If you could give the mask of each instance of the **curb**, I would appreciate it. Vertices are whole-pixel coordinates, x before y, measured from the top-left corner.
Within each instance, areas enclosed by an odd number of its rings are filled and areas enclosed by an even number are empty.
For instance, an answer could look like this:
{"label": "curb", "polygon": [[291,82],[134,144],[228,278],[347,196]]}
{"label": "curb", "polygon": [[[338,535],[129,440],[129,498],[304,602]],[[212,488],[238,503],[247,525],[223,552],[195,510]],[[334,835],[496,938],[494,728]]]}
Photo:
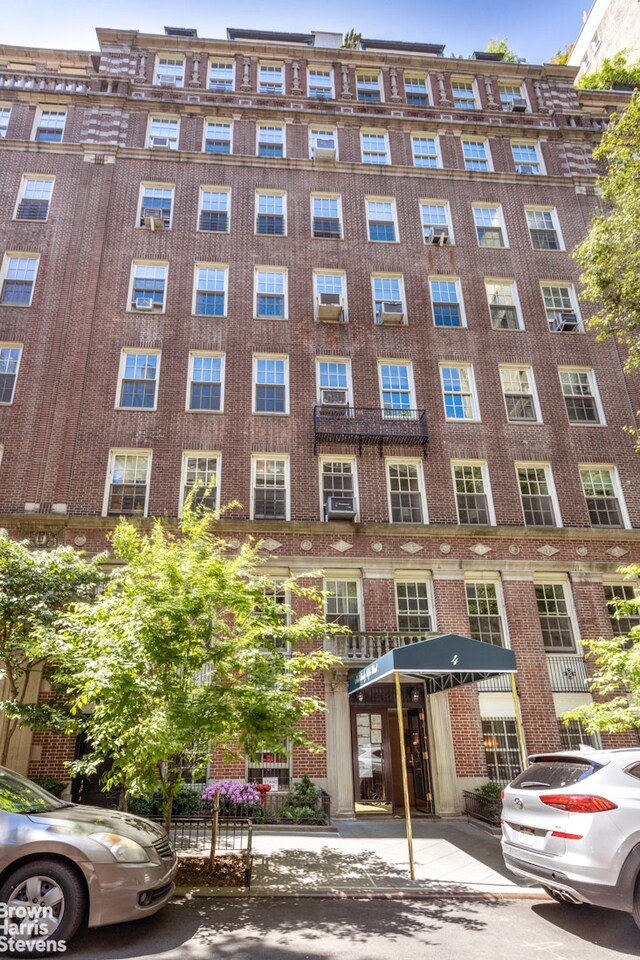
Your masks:
{"label": "curb", "polygon": [[250,890],[238,888],[176,888],[172,899],[226,898],[265,899],[330,899],[349,900],[353,899],[376,900],[433,900],[456,899],[499,900],[550,900],[541,888],[532,888],[508,890],[491,890],[485,891],[457,889],[453,890],[417,890],[413,888],[396,888],[386,891],[367,889],[340,890],[333,888],[316,888],[313,892],[301,891],[295,892],[275,890]]}

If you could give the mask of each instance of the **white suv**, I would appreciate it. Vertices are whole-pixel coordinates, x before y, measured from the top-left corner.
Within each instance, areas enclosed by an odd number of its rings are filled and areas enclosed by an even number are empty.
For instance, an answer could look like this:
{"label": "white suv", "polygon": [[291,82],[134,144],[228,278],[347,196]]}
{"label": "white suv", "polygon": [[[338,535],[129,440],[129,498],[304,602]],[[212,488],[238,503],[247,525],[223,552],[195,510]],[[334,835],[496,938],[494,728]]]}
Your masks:
{"label": "white suv", "polygon": [[506,866],[515,874],[538,882],[555,900],[576,903],[587,903],[631,913],[640,927],[640,748],[611,750],[582,749],[578,750],[530,756],[531,765],[503,790],[502,849]]}

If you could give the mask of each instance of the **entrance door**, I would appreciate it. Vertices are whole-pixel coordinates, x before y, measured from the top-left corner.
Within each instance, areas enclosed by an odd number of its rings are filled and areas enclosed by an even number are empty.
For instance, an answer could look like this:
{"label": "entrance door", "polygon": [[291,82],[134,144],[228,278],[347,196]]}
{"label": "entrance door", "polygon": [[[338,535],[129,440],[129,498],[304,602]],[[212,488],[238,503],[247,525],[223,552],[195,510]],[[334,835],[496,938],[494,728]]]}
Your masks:
{"label": "entrance door", "polygon": [[353,714],[354,772],[355,800],[360,803],[389,804],[392,798],[389,740],[388,732],[387,709],[356,709]]}
{"label": "entrance door", "polygon": [[423,717],[419,709],[411,709],[407,711],[408,729],[408,750],[413,780],[413,786],[416,805],[427,808],[430,813],[432,810],[432,798],[428,773],[428,754],[425,741]]}

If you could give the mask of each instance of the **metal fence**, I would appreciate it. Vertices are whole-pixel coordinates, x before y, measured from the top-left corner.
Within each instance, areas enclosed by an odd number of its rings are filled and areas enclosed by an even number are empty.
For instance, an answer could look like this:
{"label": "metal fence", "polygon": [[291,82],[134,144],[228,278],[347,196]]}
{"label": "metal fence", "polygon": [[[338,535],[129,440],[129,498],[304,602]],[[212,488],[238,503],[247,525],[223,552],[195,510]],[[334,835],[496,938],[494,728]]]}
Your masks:
{"label": "metal fence", "polygon": [[502,801],[498,798],[489,798],[473,792],[465,791],[463,793],[465,808],[465,813],[468,817],[497,826],[500,824],[501,813],[502,809]]}
{"label": "metal fence", "polygon": [[[184,817],[172,819],[169,835],[173,847],[180,852],[209,852],[211,841],[212,817]],[[229,853],[241,854],[248,858],[251,856],[253,826],[250,820],[242,818],[219,818],[215,853],[220,856]],[[155,820],[158,824],[163,821]]]}

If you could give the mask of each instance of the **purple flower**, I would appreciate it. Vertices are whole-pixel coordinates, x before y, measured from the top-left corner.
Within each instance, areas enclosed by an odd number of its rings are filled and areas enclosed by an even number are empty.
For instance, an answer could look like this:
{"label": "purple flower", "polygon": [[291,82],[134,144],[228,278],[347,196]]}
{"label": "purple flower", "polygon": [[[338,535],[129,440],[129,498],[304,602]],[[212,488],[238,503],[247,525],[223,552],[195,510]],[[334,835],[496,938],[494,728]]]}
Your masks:
{"label": "purple flower", "polygon": [[220,790],[220,796],[228,799],[230,803],[237,805],[248,805],[260,803],[260,794],[252,784],[238,782],[236,781],[228,780],[214,783],[208,786],[202,794],[202,800],[207,801],[213,801],[216,792]]}

